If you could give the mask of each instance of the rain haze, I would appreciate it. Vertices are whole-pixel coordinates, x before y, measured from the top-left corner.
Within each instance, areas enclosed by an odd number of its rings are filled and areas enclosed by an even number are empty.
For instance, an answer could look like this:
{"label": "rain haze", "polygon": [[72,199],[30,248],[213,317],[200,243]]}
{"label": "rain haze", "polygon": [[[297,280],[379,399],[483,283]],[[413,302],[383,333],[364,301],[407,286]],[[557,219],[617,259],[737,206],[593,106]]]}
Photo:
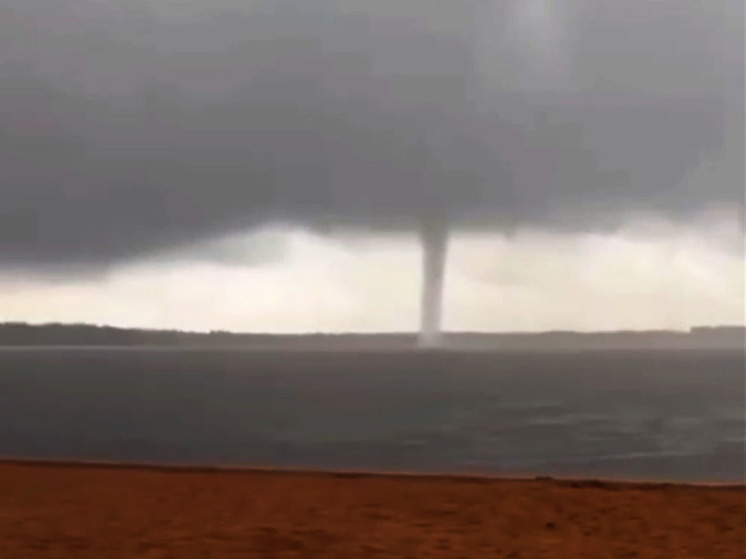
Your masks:
{"label": "rain haze", "polygon": [[132,326],[261,331],[381,331],[439,327],[441,295],[446,329],[497,330],[686,328],[698,324],[744,323],[743,168],[744,136],[743,3],[736,0],[615,1],[563,0],[427,2],[420,0],[323,0],[181,1],[5,0],[0,11],[0,316],[13,320],[111,323]]}

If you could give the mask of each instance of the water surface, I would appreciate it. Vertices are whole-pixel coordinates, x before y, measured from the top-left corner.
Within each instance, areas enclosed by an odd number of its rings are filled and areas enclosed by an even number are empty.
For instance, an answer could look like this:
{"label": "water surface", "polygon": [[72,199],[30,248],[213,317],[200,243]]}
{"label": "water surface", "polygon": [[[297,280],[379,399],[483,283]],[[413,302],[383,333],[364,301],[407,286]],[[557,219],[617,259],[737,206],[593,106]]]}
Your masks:
{"label": "water surface", "polygon": [[457,471],[713,481],[743,481],[746,437],[743,352],[608,352],[545,354],[370,352],[268,352],[229,350],[185,350],[89,348],[0,349],[0,456],[146,462],[251,464],[444,472]]}

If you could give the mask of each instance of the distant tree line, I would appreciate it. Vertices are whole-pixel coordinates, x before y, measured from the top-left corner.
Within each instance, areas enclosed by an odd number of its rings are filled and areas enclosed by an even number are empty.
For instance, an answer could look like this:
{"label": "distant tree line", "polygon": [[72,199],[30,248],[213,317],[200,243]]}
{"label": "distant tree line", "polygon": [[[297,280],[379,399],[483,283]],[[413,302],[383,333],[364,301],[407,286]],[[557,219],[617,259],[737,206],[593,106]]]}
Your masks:
{"label": "distant tree line", "polygon": [[[415,333],[355,334],[283,334],[239,333],[222,331],[196,332],[123,328],[85,324],[31,324],[16,322],[0,323],[0,346],[203,346],[269,348],[342,348],[346,349],[383,347],[392,349],[415,347],[417,338]],[[694,327],[689,331],[627,331],[584,333],[568,331],[554,331],[534,333],[501,333],[451,332],[444,335],[444,345],[451,348],[470,349],[520,350],[605,349],[678,349],[697,348],[743,349],[746,342],[746,328],[737,326]]]}
{"label": "distant tree line", "polygon": [[132,329],[82,324],[50,324],[34,325],[23,323],[5,323],[0,325],[0,345],[118,345],[179,344],[184,343],[190,334],[176,331],[155,331],[139,329]]}
{"label": "distant tree line", "polygon": [[285,335],[253,333],[238,333],[223,331],[197,332],[126,328],[86,324],[51,323],[47,324],[31,324],[19,322],[0,323],[0,346],[178,346],[201,345],[269,345],[291,341],[304,342],[315,342],[340,338],[373,338],[381,340],[407,338],[416,339],[413,334],[356,335],[314,334]]}

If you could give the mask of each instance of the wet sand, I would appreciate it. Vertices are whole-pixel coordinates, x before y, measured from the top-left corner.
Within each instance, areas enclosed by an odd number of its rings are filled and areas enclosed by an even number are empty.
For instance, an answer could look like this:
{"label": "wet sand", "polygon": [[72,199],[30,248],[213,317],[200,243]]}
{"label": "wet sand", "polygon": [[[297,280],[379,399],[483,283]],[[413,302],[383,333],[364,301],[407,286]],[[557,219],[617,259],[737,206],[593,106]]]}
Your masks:
{"label": "wet sand", "polygon": [[459,477],[239,470],[181,469],[72,464],[0,462],[0,557],[16,559],[199,558],[319,558],[342,559],[371,558],[579,558],[743,558],[746,535],[746,489],[742,486],[707,486],[540,479],[519,480]]}

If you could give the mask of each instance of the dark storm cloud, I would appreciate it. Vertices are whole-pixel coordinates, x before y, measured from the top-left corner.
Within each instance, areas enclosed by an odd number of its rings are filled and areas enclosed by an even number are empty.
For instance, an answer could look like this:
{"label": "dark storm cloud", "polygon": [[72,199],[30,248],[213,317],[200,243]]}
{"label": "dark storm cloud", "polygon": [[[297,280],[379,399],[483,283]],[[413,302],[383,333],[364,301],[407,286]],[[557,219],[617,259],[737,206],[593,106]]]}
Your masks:
{"label": "dark storm cloud", "polygon": [[[560,45],[546,47],[548,56],[566,50],[567,67],[515,42],[501,40],[519,0],[447,2],[416,0],[282,0],[165,2],[161,0],[4,0],[0,6],[0,266],[69,263],[92,266],[186,245],[276,219],[317,226],[413,227],[428,207],[443,208],[455,226],[496,228],[529,222],[581,228],[592,226],[631,209],[680,215],[713,204],[741,204],[743,195],[743,4],[737,0],[615,0],[542,2],[573,21]],[[720,180],[707,184],[686,180],[707,164],[717,166]],[[547,36],[538,11],[537,38]]]}

